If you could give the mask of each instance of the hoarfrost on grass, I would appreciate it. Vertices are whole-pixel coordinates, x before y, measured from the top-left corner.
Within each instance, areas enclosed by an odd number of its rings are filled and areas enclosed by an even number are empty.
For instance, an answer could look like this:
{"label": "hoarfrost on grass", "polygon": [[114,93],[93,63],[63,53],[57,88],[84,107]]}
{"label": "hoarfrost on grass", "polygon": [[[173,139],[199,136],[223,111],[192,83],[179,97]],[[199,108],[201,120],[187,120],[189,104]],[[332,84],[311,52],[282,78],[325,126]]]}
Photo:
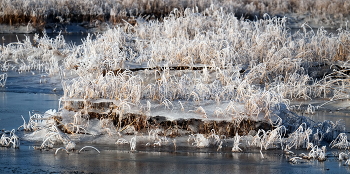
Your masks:
{"label": "hoarfrost on grass", "polygon": [[[136,19],[137,25],[110,29],[101,34],[90,35],[78,46],[67,44],[61,34],[52,39],[45,35],[40,38],[36,35],[34,44],[28,39],[0,47],[2,71],[15,70],[19,72],[38,71],[52,77],[59,76],[64,90],[59,111],[51,110],[42,115],[30,113],[28,122],[23,116],[23,125],[18,127],[34,133],[24,135],[26,140],[43,141],[39,149],[51,149],[57,144],[65,145],[56,149],[55,154],[62,150],[69,152],[76,148],[75,140],[94,138],[93,142],[106,143],[115,137],[114,145],[129,144],[132,152],[142,146],[159,147],[169,145],[169,135],[174,137],[188,135],[188,144],[198,148],[216,147],[217,152],[230,145],[232,152],[239,152],[249,147],[257,147],[264,158],[262,151],[270,149],[282,149],[290,155],[292,149],[311,149],[306,157],[322,161],[326,159],[325,146],[319,147],[321,140],[332,141],[330,147],[348,149],[349,145],[344,130],[344,123],[327,121],[316,123],[306,117],[298,115],[290,111],[289,99],[329,98],[335,100],[349,98],[349,79],[347,62],[349,58],[349,30],[339,29],[337,35],[329,35],[322,27],[315,33],[306,25],[302,25],[302,30],[291,36],[286,25],[286,18],[271,17],[267,15],[255,21],[240,20],[233,15],[213,6],[200,13],[194,9],[187,9],[180,13],[175,9],[164,21]],[[17,147],[19,142],[12,131],[9,137],[2,133],[1,145]],[[310,104],[306,109],[306,114],[313,114],[319,108]],[[172,141],[175,149],[185,143],[175,137]],[[0,75],[0,85],[5,86],[7,74]],[[295,164],[302,160],[298,157],[294,157],[289,160]],[[226,127],[220,127],[215,123],[227,123]],[[164,116],[164,120],[156,118],[152,119],[155,115]],[[181,121],[194,123],[179,126]],[[200,121],[204,121],[202,126],[195,127]],[[148,135],[145,141],[141,138],[143,134]],[[115,15],[115,10],[109,10],[111,14]],[[323,70],[315,72],[315,67]],[[265,122],[269,127],[261,126]]]}

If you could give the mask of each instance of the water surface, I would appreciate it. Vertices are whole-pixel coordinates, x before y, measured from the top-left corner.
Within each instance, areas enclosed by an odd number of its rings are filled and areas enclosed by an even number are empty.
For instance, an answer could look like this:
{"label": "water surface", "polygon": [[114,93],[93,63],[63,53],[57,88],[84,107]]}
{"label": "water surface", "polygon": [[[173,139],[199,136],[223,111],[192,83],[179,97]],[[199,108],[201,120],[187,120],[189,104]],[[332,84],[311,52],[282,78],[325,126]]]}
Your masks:
{"label": "water surface", "polygon": [[[17,42],[24,42],[22,41],[26,39],[26,36],[29,37],[32,42],[33,42],[33,38],[35,34],[6,34],[0,33],[0,41],[1,45],[6,45],[10,43]],[[77,33],[71,34],[63,33],[60,35],[63,35],[66,42],[67,43],[72,44],[79,45],[82,43],[82,39],[87,37],[88,35],[88,33],[84,33],[78,34]],[[47,33],[47,36],[54,39],[58,36],[58,33]],[[42,37],[43,35],[44,34],[39,34],[39,37]]]}
{"label": "water surface", "polygon": [[265,153],[263,160],[259,153],[205,153],[169,152],[159,152],[141,151],[131,152],[120,150],[116,150],[117,147],[97,147],[102,149],[100,155],[95,151],[85,151],[79,154],[75,152],[68,154],[62,151],[55,156],[53,151],[37,151],[29,148],[23,144],[20,149],[12,149],[0,148],[0,173],[96,173],[147,173],[151,174],[156,173],[247,173],[345,173],[350,172],[348,167],[343,165],[334,158],[327,159],[327,162],[320,162],[313,160],[295,164],[287,162],[288,157],[280,154],[280,152],[269,151]]}

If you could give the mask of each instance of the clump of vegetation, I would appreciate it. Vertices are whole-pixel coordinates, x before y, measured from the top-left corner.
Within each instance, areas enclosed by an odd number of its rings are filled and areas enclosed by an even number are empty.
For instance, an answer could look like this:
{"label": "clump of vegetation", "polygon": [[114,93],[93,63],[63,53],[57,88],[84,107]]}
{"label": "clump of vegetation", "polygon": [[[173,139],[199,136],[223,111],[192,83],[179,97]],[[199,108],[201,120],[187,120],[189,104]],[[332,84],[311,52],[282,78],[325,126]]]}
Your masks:
{"label": "clump of vegetation", "polygon": [[[29,39],[0,47],[0,63],[3,71],[15,70],[21,72],[34,70],[44,72],[53,77],[59,75],[63,90],[60,111],[54,117],[48,116],[46,124],[41,121],[44,117],[31,116],[27,124],[24,119],[23,130],[40,132],[45,138],[40,149],[52,147],[55,141],[62,142],[66,146],[55,150],[71,150],[74,142],[69,139],[69,134],[94,135],[106,135],[110,137],[118,138],[117,145],[129,144],[132,151],[136,150],[136,135],[149,134],[148,141],[138,137],[137,141],[147,141],[148,146],[161,146],[173,142],[175,149],[181,142],[175,139],[180,136],[188,135],[192,146],[201,148],[214,147],[219,151],[228,144],[233,145],[230,151],[239,152],[245,146],[260,148],[261,152],[273,148],[280,148],[289,153],[292,148],[311,148],[309,158],[325,160],[325,147],[318,148],[320,141],[331,141],[339,135],[340,137],[332,142],[332,146],[345,148],[348,144],[342,133],[345,125],[341,122],[332,122],[314,123],[309,119],[291,112],[289,100],[323,98],[334,100],[349,98],[349,86],[350,32],[346,29],[339,29],[337,34],[331,34],[322,28],[315,31],[305,24],[295,33],[290,33],[287,24],[288,18],[271,17],[266,14],[254,21],[244,20],[213,5],[201,11],[197,8],[175,9],[161,20],[149,20],[140,16],[132,23],[112,28],[101,34],[91,35],[84,39],[82,44],[77,46],[66,43],[61,34],[54,39],[36,36],[33,44]],[[313,113],[316,108],[310,105],[307,113]],[[122,138],[129,135],[130,141]],[[253,1],[250,6],[260,3]],[[174,138],[169,142],[167,137]]]}

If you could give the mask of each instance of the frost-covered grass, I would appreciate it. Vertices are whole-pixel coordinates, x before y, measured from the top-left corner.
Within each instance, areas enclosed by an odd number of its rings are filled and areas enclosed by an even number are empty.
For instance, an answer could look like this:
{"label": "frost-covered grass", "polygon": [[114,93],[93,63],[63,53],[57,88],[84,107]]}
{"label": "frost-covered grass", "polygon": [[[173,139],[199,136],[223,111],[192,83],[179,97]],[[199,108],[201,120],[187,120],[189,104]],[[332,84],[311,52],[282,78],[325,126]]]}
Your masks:
{"label": "frost-covered grass", "polygon": [[[316,32],[309,30],[305,24],[301,31],[291,36],[286,27],[285,18],[270,18],[265,15],[265,19],[252,22],[237,19],[234,15],[225,13],[218,10],[207,11],[207,16],[196,12],[188,8],[183,15],[175,11],[162,22],[138,20],[138,25],[125,28],[112,29],[100,35],[94,40],[89,37],[66,57],[64,67],[78,74],[79,78],[64,81],[64,100],[81,98],[85,100],[108,99],[120,108],[119,103],[146,108],[150,108],[150,101],[143,105],[141,100],[147,100],[163,104],[166,109],[183,108],[182,103],[192,101],[197,107],[189,110],[200,114],[204,117],[208,117],[208,111],[202,105],[208,102],[216,103],[219,107],[215,110],[217,115],[238,115],[242,112],[251,117],[263,114],[268,118],[275,108],[281,103],[288,105],[288,100],[297,98],[308,99],[320,97],[333,99],[342,98],[348,98],[348,82],[347,77],[349,53],[348,46],[349,42],[349,30],[339,30],[338,35],[331,35],[321,28]],[[231,105],[224,108],[220,108],[222,101],[234,101],[244,105],[244,110]],[[185,70],[178,70],[183,66]]]}
{"label": "frost-covered grass", "polygon": [[[35,70],[44,71],[52,75],[59,73],[63,79],[65,98],[101,99],[111,99],[140,106],[141,100],[153,100],[163,104],[168,108],[174,106],[173,101],[180,100],[193,100],[198,106],[204,101],[210,100],[219,104],[223,101],[235,101],[244,103],[249,115],[259,115],[261,110],[268,116],[272,107],[281,102],[286,103],[285,99],[302,98],[307,99],[318,97],[338,99],[341,93],[348,93],[347,84],[347,61],[349,57],[349,30],[339,30],[338,35],[331,35],[321,28],[316,32],[309,30],[307,25],[302,26],[302,30],[291,36],[286,26],[286,18],[270,18],[267,14],[264,19],[253,22],[238,19],[233,15],[213,8],[206,10],[205,14],[197,13],[195,9],[187,9],[182,13],[175,10],[161,22],[155,21],[146,21],[141,18],[137,19],[137,25],[124,28],[119,27],[98,35],[95,40],[87,36],[82,45],[74,46],[65,43],[64,38],[60,35],[55,39],[51,39],[46,36],[34,39],[36,43],[31,43],[28,39],[22,42],[14,43],[1,47],[2,71],[12,70],[25,71]],[[80,78],[64,79],[67,74],[77,74]],[[315,67],[323,67],[331,69],[314,72]],[[185,67],[187,70],[175,70],[179,67]],[[139,71],[132,71],[136,68],[145,68]],[[190,70],[197,67],[202,68],[197,70]],[[203,106],[200,112],[205,113]]]}
{"label": "frost-covered grass", "polygon": [[5,147],[19,148],[20,144],[20,140],[18,136],[15,134],[15,130],[14,129],[9,132],[9,136],[6,135],[6,133],[2,133],[0,140],[0,146]]}
{"label": "frost-covered grass", "polygon": [[[70,150],[75,135],[82,139],[95,138],[94,142],[105,143],[115,139],[117,145],[129,144],[132,152],[143,146],[174,146],[175,150],[184,145],[201,148],[214,147],[218,152],[228,147],[231,151],[238,152],[250,147],[262,150],[275,149],[282,149],[288,154],[294,149],[311,149],[307,156],[314,159],[325,160],[325,147],[319,148],[320,143],[333,141],[330,146],[347,149],[349,145],[345,133],[345,123],[326,121],[318,124],[303,116],[299,116],[290,111],[289,100],[323,98],[330,100],[349,99],[349,89],[350,30],[339,29],[337,34],[330,34],[322,28],[312,31],[307,24],[301,26],[301,30],[293,34],[289,31],[286,18],[271,17],[265,14],[260,20],[249,21],[236,18],[233,14],[212,6],[201,13],[194,8],[182,11],[174,10],[161,21],[137,18],[136,23],[110,29],[93,37],[89,36],[83,40],[83,44],[75,46],[66,43],[61,34],[53,39],[46,37],[35,37],[33,44],[29,39],[0,47],[1,71],[40,71],[54,77],[59,76],[63,87],[60,109],[57,113],[52,111],[43,116],[31,114],[28,123],[24,118],[23,129],[34,132],[24,137],[29,140],[43,141],[41,148],[52,148],[56,142],[66,145],[56,150]],[[307,111],[311,114],[321,107],[309,105]],[[188,141],[183,141],[184,136],[189,136]]]}
{"label": "frost-covered grass", "polygon": [[326,0],[287,0],[283,1],[267,0],[260,1],[254,0],[239,0],[230,1],[214,0],[210,1],[202,0],[177,0],[173,1],[165,0],[150,0],[140,1],[128,0],[124,1],[112,0],[94,0],[90,1],[82,0],[78,1],[56,0],[47,0],[43,1],[29,0],[25,1],[17,0],[0,0],[0,23],[13,25],[24,24],[32,25],[39,28],[45,26],[46,23],[54,22],[64,24],[72,22],[89,22],[91,26],[95,26],[102,22],[109,22],[113,24],[119,23],[132,17],[143,16],[148,19],[155,18],[161,18],[167,16],[175,7],[181,11],[187,8],[196,8],[201,12],[205,12],[208,7],[212,4],[222,7],[223,11],[234,13],[239,17],[243,17],[253,19],[257,17],[261,18],[266,12],[272,16],[282,16],[286,15],[292,19],[291,23],[297,23],[301,20],[305,22],[330,26],[338,25],[344,25],[350,13],[350,4],[348,1],[340,0],[324,1]]}

